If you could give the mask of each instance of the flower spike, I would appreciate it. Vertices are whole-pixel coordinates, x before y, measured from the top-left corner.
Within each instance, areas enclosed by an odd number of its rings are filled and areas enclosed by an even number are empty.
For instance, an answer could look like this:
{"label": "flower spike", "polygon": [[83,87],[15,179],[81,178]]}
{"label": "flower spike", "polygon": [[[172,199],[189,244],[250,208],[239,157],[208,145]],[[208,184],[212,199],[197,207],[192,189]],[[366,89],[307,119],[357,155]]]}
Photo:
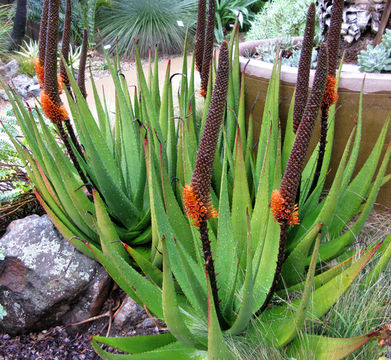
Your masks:
{"label": "flower spike", "polygon": [[208,18],[205,35],[204,48],[201,73],[201,92],[200,90],[202,96],[206,97],[206,95],[208,84],[210,67],[212,59],[214,38],[215,11],[215,0],[209,0],[209,5]]}
{"label": "flower spike", "polygon": [[328,63],[327,56],[327,46],[322,44],[318,58],[318,63],[311,93],[304,112],[302,119],[298,128],[297,133],[280,187],[279,193],[274,193],[271,205],[273,214],[276,220],[281,224],[297,223],[296,217],[297,207],[295,204],[296,195],[300,180],[306,154],[311,138],[315,123],[322,101],[326,83],[327,75],[327,67]]}
{"label": "flower spike", "polygon": [[204,49],[205,35],[205,24],[206,4],[206,0],[199,0],[198,5],[198,12],[197,25],[196,34],[195,53],[195,57],[196,69],[201,73],[202,69],[202,65]]}
{"label": "flower spike", "polygon": [[228,71],[229,67],[228,54],[228,46],[226,42],[223,42],[220,49],[220,53],[218,69],[216,77],[216,83],[212,95],[212,97],[198,151],[195,168],[193,174],[191,184],[184,187],[184,200],[187,214],[192,220],[196,226],[199,226],[200,222],[212,217],[216,217],[217,213],[210,203],[210,191],[212,170],[220,127],[225,107],[228,88]]}
{"label": "flower spike", "polygon": [[49,0],[44,0],[43,5],[41,17],[41,21],[39,35],[39,53],[38,58],[34,58],[34,65],[35,71],[37,75],[38,80],[41,90],[44,86],[44,65],[45,61],[46,41],[47,28],[48,18],[49,4]]}
{"label": "flower spike", "polygon": [[329,53],[328,74],[329,75],[335,78],[336,72],[338,55],[339,51],[340,35],[341,31],[343,10],[344,4],[344,0],[334,0],[333,3],[329,29],[327,39],[327,45]]}
{"label": "flower spike", "polygon": [[69,118],[64,106],[63,106],[59,96],[59,92],[57,78],[57,42],[58,26],[59,10],[60,0],[51,0],[49,4],[49,12],[47,28],[46,40],[45,63],[44,67],[45,71],[44,82],[44,88],[41,92],[41,104],[45,115],[57,124]]}
{"label": "flower spike", "polygon": [[313,42],[315,30],[315,3],[310,4],[307,14],[306,23],[300,59],[298,71],[296,91],[294,107],[293,122],[293,127],[294,133],[296,133],[304,111],[308,96],[308,88],[312,54]]}
{"label": "flower spike", "polygon": [[80,62],[77,81],[78,86],[84,98],[86,98],[87,94],[85,84],[85,73],[87,56],[88,44],[88,33],[86,28],[84,28],[83,35],[82,49],[81,51]]}
{"label": "flower spike", "polygon": [[[72,9],[72,0],[66,0],[66,9],[65,14],[63,34],[62,41],[62,46],[61,50],[63,58],[64,58],[65,62],[68,62],[69,55],[69,51],[71,35],[71,31]],[[68,91],[70,90],[70,86],[68,77],[65,66],[64,62],[61,58],[60,65],[59,86],[61,90],[63,86],[67,86]]]}

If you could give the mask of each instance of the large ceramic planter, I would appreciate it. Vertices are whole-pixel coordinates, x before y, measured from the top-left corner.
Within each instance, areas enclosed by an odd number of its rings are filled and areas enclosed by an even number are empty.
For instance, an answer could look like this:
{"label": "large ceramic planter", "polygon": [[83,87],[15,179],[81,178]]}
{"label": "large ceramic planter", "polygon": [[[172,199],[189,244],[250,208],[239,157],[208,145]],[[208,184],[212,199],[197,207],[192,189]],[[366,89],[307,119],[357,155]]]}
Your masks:
{"label": "large ceramic planter", "polygon": [[[331,166],[332,170],[330,180],[335,171],[343,152],[347,140],[357,118],[359,97],[364,77],[365,79],[363,109],[363,123],[361,147],[356,169],[360,169],[370,152],[391,109],[391,74],[377,74],[346,71],[343,67],[339,85],[339,97],[335,122],[335,136]],[[261,40],[242,43],[240,47],[240,58],[241,70],[245,69],[245,83],[246,105],[247,110],[252,108],[257,97],[259,97],[254,109],[255,130],[259,130],[262,117],[267,88],[271,74],[273,65],[254,59],[248,60],[248,55],[254,53],[256,48],[263,43],[273,40]],[[297,77],[297,68],[282,66],[281,73],[280,102],[280,117],[283,125],[286,120]],[[391,183],[387,183],[381,190],[377,202],[391,208]],[[385,148],[391,140],[391,130],[389,129],[387,135]],[[315,71],[311,71],[311,84]],[[391,173],[391,164],[388,168],[387,174]],[[318,140],[318,132],[313,136]]]}

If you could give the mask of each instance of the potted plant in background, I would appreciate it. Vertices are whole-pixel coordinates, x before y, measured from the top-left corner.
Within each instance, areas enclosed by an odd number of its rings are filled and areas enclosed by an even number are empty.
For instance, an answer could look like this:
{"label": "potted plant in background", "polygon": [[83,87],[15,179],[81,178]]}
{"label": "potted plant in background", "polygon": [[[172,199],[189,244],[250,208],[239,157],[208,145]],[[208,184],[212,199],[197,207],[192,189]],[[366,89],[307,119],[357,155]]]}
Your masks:
{"label": "potted plant in background", "polygon": [[[391,74],[385,73],[378,74],[372,73],[361,73],[357,71],[351,71],[351,67],[342,66],[338,86],[339,99],[335,116],[335,130],[338,135],[333,144],[333,159],[331,164],[332,174],[336,171],[337,163],[341,158],[346,141],[357,120],[359,105],[360,92],[363,85],[365,96],[362,110],[363,124],[363,140],[358,160],[358,169],[362,165],[368,156],[376,138],[375,134],[379,132],[391,108]],[[244,42],[239,46],[241,70],[245,72],[246,109],[248,113],[252,108],[255,120],[261,119],[264,107],[264,100],[272,72],[273,64],[250,58],[260,45],[272,43],[277,39]],[[291,101],[296,85],[297,67],[282,66],[281,71],[280,102],[280,116],[283,126],[288,116]],[[299,35],[298,29],[303,29],[303,16],[295,15],[287,23],[287,30],[292,36]],[[391,207],[391,184],[386,184],[378,198],[378,202]],[[327,24],[331,6],[324,1],[318,7],[318,13],[323,9],[327,10],[327,15],[321,15]],[[342,23],[342,29],[352,29],[353,25],[346,15]],[[391,131],[388,130],[386,142],[391,141]],[[292,37],[292,43],[299,42],[300,38]],[[312,69],[309,82],[312,83],[314,72]],[[352,6],[350,1],[344,8],[345,15],[347,6]],[[273,30],[274,23],[271,19],[270,26]],[[377,10],[382,5],[377,1]],[[298,3],[309,3],[307,0]],[[260,125],[254,124],[255,128]],[[286,13],[282,16],[288,17]],[[278,34],[271,32],[274,36]],[[387,168],[389,173],[391,168]],[[293,9],[297,9],[291,5]]]}

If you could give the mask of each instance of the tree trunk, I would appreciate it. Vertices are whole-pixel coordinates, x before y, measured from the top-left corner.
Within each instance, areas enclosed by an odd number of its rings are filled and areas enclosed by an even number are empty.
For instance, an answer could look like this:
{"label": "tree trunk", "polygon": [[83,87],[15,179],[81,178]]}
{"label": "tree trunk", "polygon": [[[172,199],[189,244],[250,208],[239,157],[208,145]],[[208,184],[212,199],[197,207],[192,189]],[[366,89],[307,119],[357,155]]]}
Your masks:
{"label": "tree trunk", "polygon": [[27,0],[17,0],[16,10],[11,39],[9,46],[9,51],[16,50],[20,46],[25,35],[26,26],[27,18]]}

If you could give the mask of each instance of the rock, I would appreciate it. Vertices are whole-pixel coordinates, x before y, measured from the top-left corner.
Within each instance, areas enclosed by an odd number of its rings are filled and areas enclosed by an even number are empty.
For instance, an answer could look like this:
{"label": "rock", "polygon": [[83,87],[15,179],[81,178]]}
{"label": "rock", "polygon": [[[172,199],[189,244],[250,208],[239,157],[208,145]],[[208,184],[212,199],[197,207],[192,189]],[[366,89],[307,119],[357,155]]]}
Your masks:
{"label": "rock", "polygon": [[128,296],[127,295],[122,306],[119,310],[114,318],[113,323],[113,329],[122,329],[126,327],[131,327],[135,326],[146,318],[147,315],[144,309]]}
{"label": "rock", "polygon": [[10,84],[16,91],[21,97],[26,98],[39,95],[39,86],[37,80],[28,76],[24,74],[20,74],[14,78],[10,82]]}
{"label": "rock", "polygon": [[0,301],[7,313],[0,325],[0,329],[12,335],[47,328],[52,325],[61,323],[63,317],[73,309],[80,299],[87,294],[91,282],[100,272],[100,265],[75,249],[62,237],[52,223],[47,215],[41,216],[33,215],[10,223],[5,235],[0,240],[0,249],[4,249],[5,260],[0,261]]}
{"label": "rock", "polygon": [[5,91],[6,90],[0,89],[0,98],[6,101],[10,100],[9,99],[8,96]]}
{"label": "rock", "polygon": [[[104,268],[100,268],[95,275],[93,279],[88,286],[84,294],[73,307],[71,311],[64,316],[63,321],[64,325],[69,325],[81,322],[97,315],[98,315],[102,307],[108,296],[113,284],[113,281]],[[79,332],[83,329],[89,326],[87,325],[74,326],[70,326],[66,329],[68,333],[74,333]]]}
{"label": "rock", "polygon": [[11,79],[13,77],[19,72],[20,68],[20,66],[16,59],[13,59],[6,64],[2,66],[0,66],[0,75],[7,79]]}

